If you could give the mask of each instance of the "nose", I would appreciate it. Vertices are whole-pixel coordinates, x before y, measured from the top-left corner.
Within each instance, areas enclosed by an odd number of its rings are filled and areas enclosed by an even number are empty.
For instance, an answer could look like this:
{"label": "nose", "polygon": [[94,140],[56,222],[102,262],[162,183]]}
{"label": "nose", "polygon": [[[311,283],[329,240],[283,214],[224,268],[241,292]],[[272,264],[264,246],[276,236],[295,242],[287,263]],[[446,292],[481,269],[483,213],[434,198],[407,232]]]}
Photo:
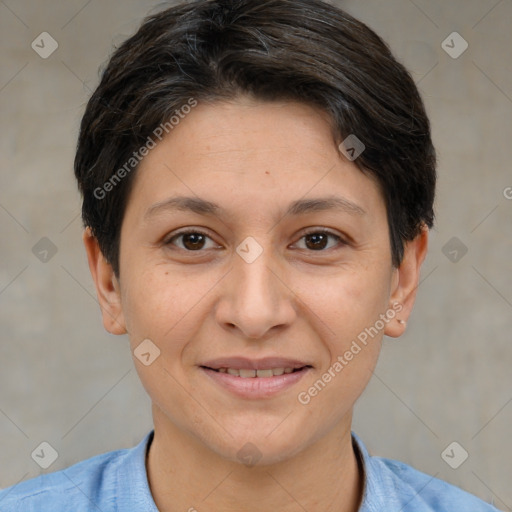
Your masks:
{"label": "nose", "polygon": [[291,325],[296,317],[296,311],[294,307],[294,294],[287,285],[285,277],[277,264],[273,261],[270,249],[266,249],[256,261],[248,263],[236,254],[234,258],[234,266],[224,282],[216,310],[216,320],[223,328],[232,331],[237,330],[242,337],[255,340],[263,338],[272,330],[283,329],[287,326]]}

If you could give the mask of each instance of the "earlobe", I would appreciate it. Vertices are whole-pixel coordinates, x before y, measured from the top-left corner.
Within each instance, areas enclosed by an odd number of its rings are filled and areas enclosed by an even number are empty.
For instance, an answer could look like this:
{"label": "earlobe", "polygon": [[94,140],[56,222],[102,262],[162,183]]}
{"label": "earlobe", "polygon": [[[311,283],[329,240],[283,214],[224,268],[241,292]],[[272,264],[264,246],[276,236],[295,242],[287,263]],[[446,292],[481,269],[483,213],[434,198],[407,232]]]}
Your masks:
{"label": "earlobe", "polygon": [[390,306],[399,303],[402,309],[396,315],[396,317],[387,324],[384,333],[385,335],[396,338],[402,335],[405,331],[408,319],[412,310],[415,300],[420,278],[421,267],[427,254],[429,233],[428,228],[425,224],[415,239],[406,243],[404,249],[404,256],[399,268],[394,271],[390,300]]}
{"label": "earlobe", "polygon": [[119,283],[117,279],[110,263],[106,260],[101,251],[97,240],[93,235],[90,228],[86,228],[83,234],[83,240],[87,255],[89,267],[91,274],[95,284],[97,295],[101,310],[104,326],[107,331],[113,334],[119,335],[127,333],[122,307]]}

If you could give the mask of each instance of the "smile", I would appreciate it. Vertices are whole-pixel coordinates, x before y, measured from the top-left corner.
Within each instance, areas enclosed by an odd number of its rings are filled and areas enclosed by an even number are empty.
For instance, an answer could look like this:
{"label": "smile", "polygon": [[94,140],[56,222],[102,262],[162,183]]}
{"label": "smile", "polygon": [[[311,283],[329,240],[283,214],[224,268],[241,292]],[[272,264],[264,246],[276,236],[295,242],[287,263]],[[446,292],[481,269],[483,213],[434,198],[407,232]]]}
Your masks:
{"label": "smile", "polygon": [[273,397],[289,389],[299,382],[313,367],[303,362],[279,358],[267,358],[256,361],[243,358],[227,358],[206,362],[198,367],[215,385],[215,388],[220,389],[223,393],[227,392],[231,395],[246,399],[261,399]]}

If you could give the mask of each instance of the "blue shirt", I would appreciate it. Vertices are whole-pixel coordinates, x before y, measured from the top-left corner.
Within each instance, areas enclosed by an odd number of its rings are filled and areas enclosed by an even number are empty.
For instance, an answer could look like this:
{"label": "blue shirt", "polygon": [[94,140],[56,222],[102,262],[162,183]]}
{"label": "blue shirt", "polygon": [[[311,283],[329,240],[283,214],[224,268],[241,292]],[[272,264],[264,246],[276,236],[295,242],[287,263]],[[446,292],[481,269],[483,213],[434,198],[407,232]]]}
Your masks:
{"label": "blue shirt", "polygon": [[[159,512],[155,504],[148,483],[145,462],[147,450],[153,438],[153,430],[136,447],[109,452],[78,463],[66,469],[36,477],[0,491],[0,512],[6,512]],[[360,512],[497,512],[494,507],[452,485],[418,471],[403,463],[379,457],[370,456],[361,440],[353,433],[354,445],[363,463],[365,475],[364,496]]]}

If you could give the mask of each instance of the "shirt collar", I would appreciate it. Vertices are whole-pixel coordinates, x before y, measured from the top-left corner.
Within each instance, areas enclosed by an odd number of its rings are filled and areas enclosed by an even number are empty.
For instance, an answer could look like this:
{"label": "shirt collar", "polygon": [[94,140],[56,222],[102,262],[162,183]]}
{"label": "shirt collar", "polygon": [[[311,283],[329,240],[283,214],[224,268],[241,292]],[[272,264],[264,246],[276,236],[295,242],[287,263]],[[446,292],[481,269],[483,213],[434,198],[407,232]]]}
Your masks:
{"label": "shirt collar", "polygon": [[144,512],[159,512],[154,501],[150,490],[146,468],[146,458],[148,453],[148,449],[154,437],[154,429],[148,433],[136,447],[129,451],[128,455],[128,459],[123,461],[118,467],[117,474],[116,488],[125,490],[126,491],[112,498],[116,505],[116,511],[123,512],[130,510],[144,510]]}

